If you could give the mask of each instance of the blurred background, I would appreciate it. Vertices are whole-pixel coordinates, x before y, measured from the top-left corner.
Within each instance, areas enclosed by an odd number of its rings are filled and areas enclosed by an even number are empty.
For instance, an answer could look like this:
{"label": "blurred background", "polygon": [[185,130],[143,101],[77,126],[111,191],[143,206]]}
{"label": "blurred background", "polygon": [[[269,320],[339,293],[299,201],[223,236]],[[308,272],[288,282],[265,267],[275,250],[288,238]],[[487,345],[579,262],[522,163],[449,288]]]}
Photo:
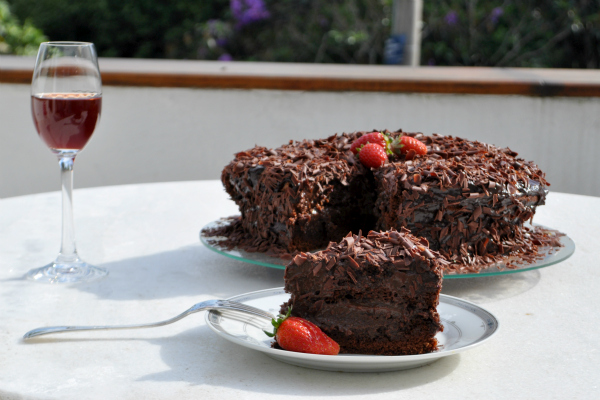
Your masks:
{"label": "blurred background", "polygon": [[[273,148],[292,140],[324,138],[336,133],[388,128],[451,135],[511,148],[523,158],[537,162],[555,191],[600,196],[600,185],[595,185],[600,167],[600,1],[580,0],[101,0],[0,0],[0,198],[57,190],[59,186],[57,162],[35,133],[30,110],[30,78],[40,41],[91,41],[97,46],[103,79],[112,74],[112,83],[105,82],[101,123],[76,163],[75,188],[110,185],[220,178],[221,170],[237,152],[259,145]],[[282,78],[294,84],[265,88],[260,82]],[[441,82],[461,82],[454,90],[438,90]],[[214,79],[231,80],[229,88],[214,85]],[[365,89],[363,83],[379,80],[383,84]],[[328,89],[319,88],[315,81],[332,83]],[[388,88],[390,82],[408,85],[398,89]],[[355,82],[340,89],[337,83]],[[483,84],[485,90],[472,91]],[[532,90],[519,91],[524,85]]]}
{"label": "blurred background", "polygon": [[[39,42],[46,40],[76,40],[95,42],[100,57],[120,57],[219,60],[362,64],[406,63],[406,50],[404,59],[392,50],[395,43],[405,50],[414,41],[420,42],[420,54],[413,64],[451,66],[542,67],[561,68],[598,68],[600,64],[600,2],[589,0],[506,0],[485,1],[469,0],[426,1],[388,0],[152,0],[0,0],[0,54],[35,54]],[[419,32],[411,38],[410,30]]]}

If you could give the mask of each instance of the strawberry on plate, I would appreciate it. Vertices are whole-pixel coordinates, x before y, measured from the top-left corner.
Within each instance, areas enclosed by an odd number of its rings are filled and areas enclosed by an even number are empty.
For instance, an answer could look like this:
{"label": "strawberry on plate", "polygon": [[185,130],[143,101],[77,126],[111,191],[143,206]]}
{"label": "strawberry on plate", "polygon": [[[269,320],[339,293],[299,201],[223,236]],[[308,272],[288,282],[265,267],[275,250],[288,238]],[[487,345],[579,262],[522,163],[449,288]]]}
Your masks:
{"label": "strawberry on plate", "polygon": [[290,307],[285,315],[279,315],[277,320],[273,318],[272,323],[274,327],[274,333],[263,331],[270,337],[275,337],[279,346],[285,350],[306,353],[328,355],[337,355],[340,349],[338,344],[328,336],[318,327],[312,323],[304,319],[291,316],[291,309]]}
{"label": "strawberry on plate", "polygon": [[380,132],[370,132],[372,133],[365,134],[354,141],[351,145],[350,149],[356,156],[359,152],[360,148],[368,143],[374,143],[379,145],[385,149],[388,147],[389,137]]}
{"label": "strawberry on plate", "polygon": [[379,168],[385,164],[388,159],[388,155],[383,147],[377,144],[373,143],[368,143],[361,147],[358,154],[360,162],[365,166],[369,168]]}

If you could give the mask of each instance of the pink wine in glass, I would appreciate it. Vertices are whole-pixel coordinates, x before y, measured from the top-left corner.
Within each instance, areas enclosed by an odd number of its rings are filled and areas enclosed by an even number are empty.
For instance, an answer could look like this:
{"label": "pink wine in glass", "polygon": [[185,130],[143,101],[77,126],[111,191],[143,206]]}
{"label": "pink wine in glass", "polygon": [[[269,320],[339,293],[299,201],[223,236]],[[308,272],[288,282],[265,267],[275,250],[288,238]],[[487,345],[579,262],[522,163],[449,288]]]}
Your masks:
{"label": "pink wine in glass", "polygon": [[57,149],[81,150],[87,144],[93,133],[101,113],[102,97],[96,93],[45,93],[32,96],[32,113],[35,126],[39,135],[50,149]]}

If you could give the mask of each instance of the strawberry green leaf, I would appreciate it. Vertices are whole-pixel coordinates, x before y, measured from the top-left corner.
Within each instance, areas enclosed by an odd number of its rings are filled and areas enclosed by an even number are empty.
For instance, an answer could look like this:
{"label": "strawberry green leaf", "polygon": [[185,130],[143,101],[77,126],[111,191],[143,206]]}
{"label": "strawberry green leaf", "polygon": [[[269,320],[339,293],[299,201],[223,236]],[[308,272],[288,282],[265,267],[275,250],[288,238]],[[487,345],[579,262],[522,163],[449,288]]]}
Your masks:
{"label": "strawberry green leaf", "polygon": [[276,320],[274,317],[271,321],[271,323],[274,327],[274,331],[272,333],[264,330],[263,331],[266,335],[270,337],[274,337],[276,334],[278,329],[285,319],[287,319],[291,314],[292,307],[288,307],[288,309],[285,315],[279,314]]}

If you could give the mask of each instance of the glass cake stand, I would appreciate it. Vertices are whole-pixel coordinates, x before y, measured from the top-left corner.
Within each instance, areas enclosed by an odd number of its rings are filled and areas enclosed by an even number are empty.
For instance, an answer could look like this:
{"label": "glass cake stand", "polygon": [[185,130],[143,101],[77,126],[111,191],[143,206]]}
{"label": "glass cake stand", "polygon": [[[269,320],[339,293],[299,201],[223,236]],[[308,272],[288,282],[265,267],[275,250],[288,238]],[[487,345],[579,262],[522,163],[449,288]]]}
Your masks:
{"label": "glass cake stand", "polygon": [[[565,235],[558,238],[563,247],[556,248],[552,247],[541,247],[539,251],[541,258],[533,262],[518,262],[507,268],[505,263],[499,263],[475,273],[453,273],[444,275],[444,279],[474,278],[479,277],[493,276],[523,272],[546,267],[562,262],[571,256],[575,250],[575,244],[572,239]],[[284,270],[286,265],[291,261],[271,256],[264,253],[252,252],[247,252],[238,248],[230,249],[226,249],[218,245],[219,242],[226,239],[224,237],[208,236],[204,234],[204,231],[228,224],[230,221],[220,220],[216,220],[206,225],[200,232],[200,239],[203,244],[211,250],[216,252],[224,256],[245,262],[271,268]],[[532,225],[548,229],[550,228],[535,224]]]}

